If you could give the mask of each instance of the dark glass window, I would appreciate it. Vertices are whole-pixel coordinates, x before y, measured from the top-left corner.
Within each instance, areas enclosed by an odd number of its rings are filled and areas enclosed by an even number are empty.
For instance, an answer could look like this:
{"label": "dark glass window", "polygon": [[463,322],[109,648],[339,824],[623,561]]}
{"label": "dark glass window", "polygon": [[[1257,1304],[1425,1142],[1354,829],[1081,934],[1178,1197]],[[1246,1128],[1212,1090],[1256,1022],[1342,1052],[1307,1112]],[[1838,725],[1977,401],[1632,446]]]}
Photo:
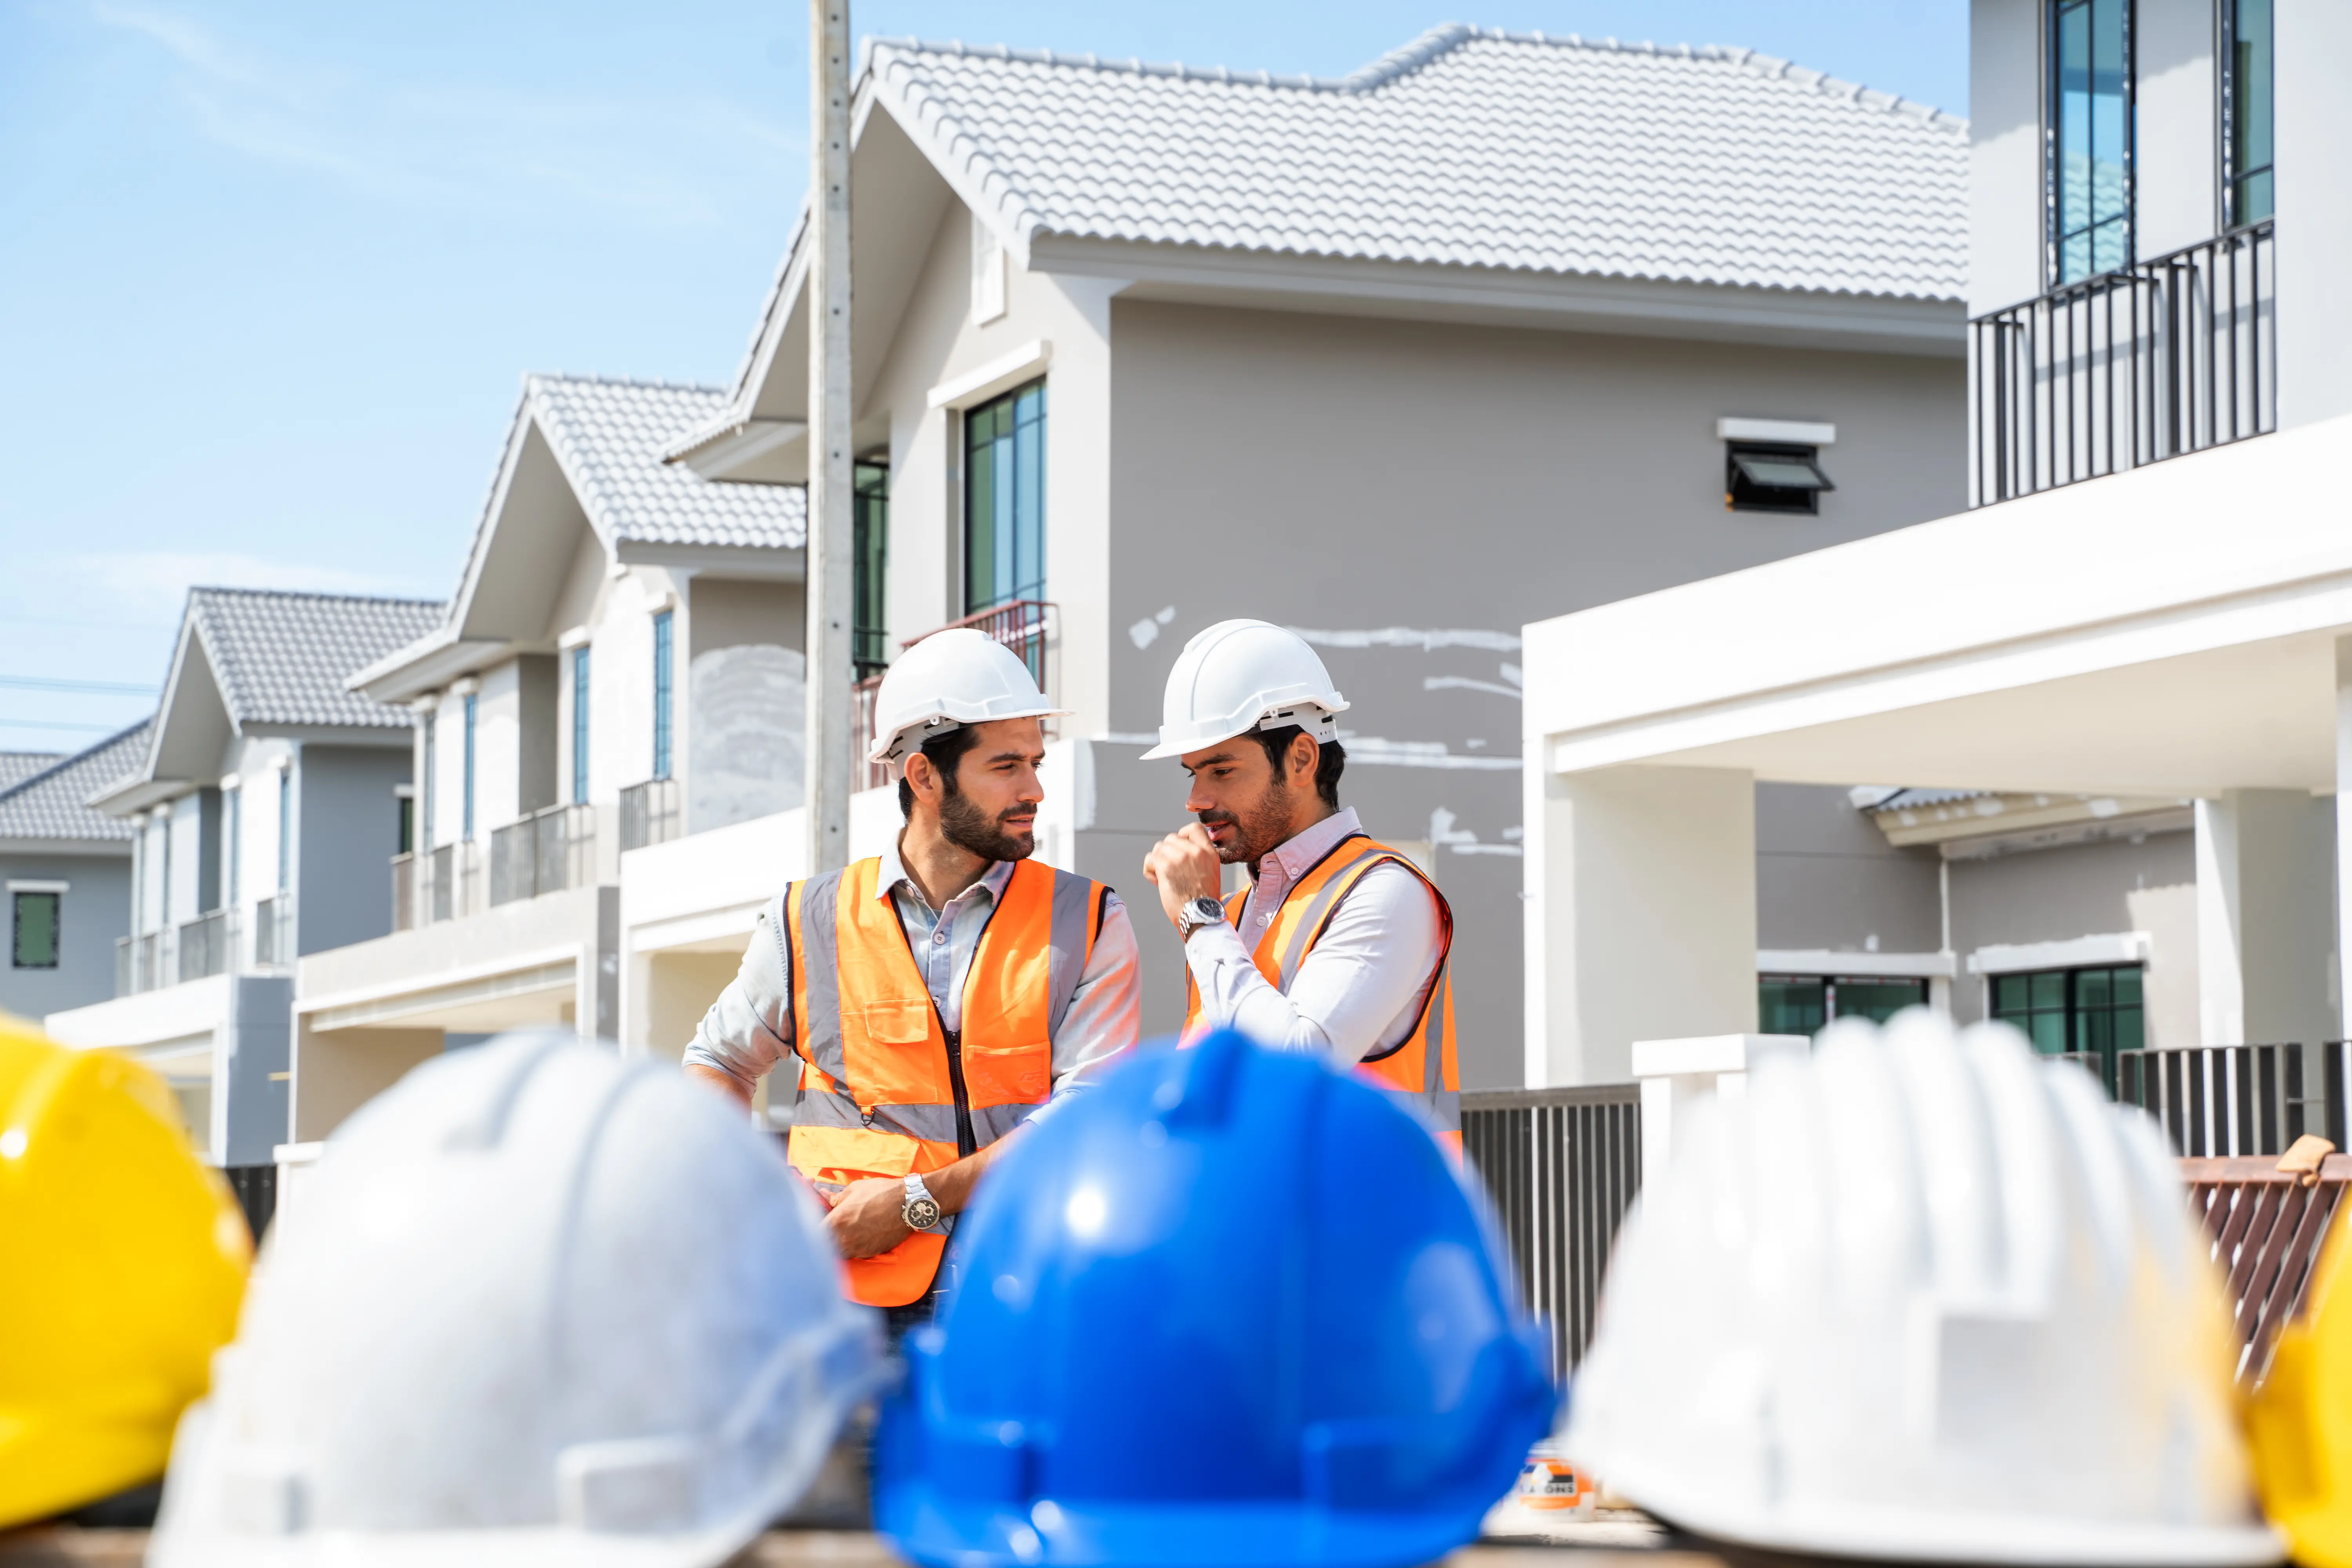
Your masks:
{"label": "dark glass window", "polygon": [[290,765],[278,773],[278,800],[277,885],[280,894],[289,889],[292,830],[292,800],[291,770]]}
{"label": "dark glass window", "polygon": [[2026,1034],[2037,1051],[2046,1055],[2078,1055],[2095,1058],[2103,1075],[2112,1085],[2116,1053],[2144,1048],[2145,1037],[2142,970],[2134,965],[1995,975],[1991,988],[1992,1015],[1995,1020],[2011,1023]]}
{"label": "dark glass window", "polygon": [[973,613],[1016,600],[1044,598],[1045,384],[1038,381],[966,414],[965,532],[966,613]]}
{"label": "dark glass window", "polygon": [[2228,0],[2224,7],[2230,35],[2226,57],[2225,103],[2229,165],[2226,222],[2233,227],[2268,219],[2274,212],[2273,173],[2273,0]]}
{"label": "dark glass window", "polygon": [[233,907],[237,903],[240,893],[242,842],[242,801],[244,791],[241,781],[239,789],[226,792],[225,805],[226,868],[226,895],[224,900],[225,907]]}
{"label": "dark glass window", "polygon": [[853,658],[860,679],[880,672],[887,663],[886,595],[890,473],[882,462],[860,461],[854,468],[853,521],[854,584]]}
{"label": "dark glass window", "polygon": [[463,721],[463,763],[462,837],[470,840],[475,835],[478,696],[470,693],[464,698]]}
{"label": "dark glass window", "polygon": [[58,960],[61,895],[54,891],[18,890],[13,894],[12,965],[20,969],[50,969],[58,966]]}
{"label": "dark glass window", "polygon": [[1927,981],[1916,978],[1759,975],[1759,1028],[1765,1034],[1813,1035],[1832,1018],[1862,1017],[1883,1023],[1906,1007],[1927,1004]]}
{"label": "dark glass window", "polygon": [[2058,0],[2053,10],[2053,102],[2049,144],[2054,281],[2063,284],[2115,269],[2131,260],[2133,98],[2130,59],[2129,0]]}
{"label": "dark glass window", "polygon": [[654,656],[653,682],[653,779],[668,779],[672,773],[672,750],[673,616],[667,609],[656,615],[653,621]]}
{"label": "dark glass window", "polygon": [[583,646],[573,650],[572,662],[573,699],[572,792],[573,803],[585,803],[589,797],[589,763],[591,668],[590,647]]}
{"label": "dark glass window", "polygon": [[401,795],[396,797],[398,854],[409,855],[415,849],[415,801],[412,795]]}
{"label": "dark glass window", "polygon": [[1819,494],[1836,488],[1820,466],[1816,447],[1735,442],[1727,446],[1726,503],[1729,510],[1817,514]]}

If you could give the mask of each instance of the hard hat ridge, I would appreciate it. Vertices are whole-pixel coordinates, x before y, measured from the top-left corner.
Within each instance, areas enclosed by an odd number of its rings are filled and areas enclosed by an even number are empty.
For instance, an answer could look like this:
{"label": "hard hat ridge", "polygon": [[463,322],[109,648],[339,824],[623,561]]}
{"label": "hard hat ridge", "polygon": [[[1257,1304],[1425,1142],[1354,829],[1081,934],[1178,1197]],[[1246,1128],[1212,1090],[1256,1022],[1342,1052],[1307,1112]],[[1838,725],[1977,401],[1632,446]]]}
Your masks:
{"label": "hard hat ridge", "polygon": [[1024,662],[1002,642],[970,626],[936,632],[911,646],[885,673],[875,700],[874,743],[866,760],[877,765],[898,761],[929,740],[962,726],[1012,719],[1064,717],[1071,710],[1053,709]]}
{"label": "hard hat ridge", "polygon": [[1165,690],[1159,745],[1144,753],[1144,761],[1178,756],[1255,730],[1299,726],[1322,743],[1337,739],[1336,715],[1349,708],[1314,649],[1297,633],[1265,621],[1243,618],[1219,622],[1190,638],[1171,671]]}

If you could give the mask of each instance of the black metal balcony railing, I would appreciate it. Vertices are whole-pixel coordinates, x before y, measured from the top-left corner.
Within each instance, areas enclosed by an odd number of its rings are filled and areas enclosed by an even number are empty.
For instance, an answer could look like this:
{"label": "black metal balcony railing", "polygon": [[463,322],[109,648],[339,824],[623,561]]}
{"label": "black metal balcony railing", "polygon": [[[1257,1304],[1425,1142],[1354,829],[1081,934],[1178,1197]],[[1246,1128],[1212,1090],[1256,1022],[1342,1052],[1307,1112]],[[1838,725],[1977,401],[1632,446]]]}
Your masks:
{"label": "black metal balcony railing", "polygon": [[2176,1153],[2188,1158],[2279,1155],[2305,1132],[2320,1134],[2343,1146],[2347,1139],[2347,1047],[2344,1042],[2287,1043],[2124,1050],[2114,1053],[2111,1062],[2094,1052],[2065,1057],[2099,1079],[2117,1102],[2139,1107],[2157,1119]]}
{"label": "black metal balcony railing", "polygon": [[678,837],[683,829],[678,784],[675,778],[651,779],[624,789],[620,794],[619,815],[620,847],[624,852],[669,841]]}
{"label": "black metal balcony railing", "polygon": [[177,933],[176,981],[183,983],[220,974],[230,967],[235,931],[232,910],[215,910],[180,925]]}
{"label": "black metal balcony railing", "polygon": [[[1002,643],[1021,658],[1042,690],[1052,696],[1056,683],[1053,671],[1054,637],[1056,606],[1051,601],[1014,600],[982,610],[902,642],[902,650],[942,631],[965,628],[976,629]],[[853,689],[852,737],[853,770],[863,770],[865,788],[884,787],[891,782],[888,767],[865,763],[875,736],[875,706],[883,675],[877,673],[857,681]]]}
{"label": "black metal balcony railing", "polygon": [[2071,285],[1970,322],[1971,504],[1987,505],[2274,431],[2277,426],[2274,224],[2266,221],[2165,256]]}
{"label": "black metal balcony railing", "polygon": [[562,805],[544,808],[493,832],[490,843],[488,902],[494,906],[563,889],[592,885],[594,880],[595,808],[587,805]]}

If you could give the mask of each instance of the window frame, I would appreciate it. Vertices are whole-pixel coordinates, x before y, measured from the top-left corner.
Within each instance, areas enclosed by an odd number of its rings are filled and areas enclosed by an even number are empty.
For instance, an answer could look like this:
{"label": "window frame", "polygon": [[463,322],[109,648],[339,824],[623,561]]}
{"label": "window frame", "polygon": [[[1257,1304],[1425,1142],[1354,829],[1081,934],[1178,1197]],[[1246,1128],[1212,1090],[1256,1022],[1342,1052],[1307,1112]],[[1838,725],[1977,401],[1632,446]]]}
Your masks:
{"label": "window frame", "polygon": [[[2137,261],[2137,37],[2135,0],[2046,0],[2042,46],[2045,79],[2042,103],[2045,274],[2046,287],[2053,290],[2073,287],[2130,267]],[[2064,229],[2061,173],[2063,153],[2061,137],[2064,88],[2060,37],[2065,12],[2111,3],[2120,6],[2122,29],[2123,181],[2121,258],[2112,267],[2090,266],[2079,278],[2065,277],[2063,261],[2067,235]],[[2095,222],[2080,232],[2093,236],[2104,224]],[[2095,263],[2095,241],[2091,258]]]}
{"label": "window frame", "polygon": [[[1817,445],[1735,439],[1725,441],[1725,504],[1727,510],[1791,515],[1820,515],[1820,496],[1837,488],[1822,466]],[[1815,488],[1759,486],[1748,479],[1739,467],[1741,458],[1802,461],[1822,482]]]}
{"label": "window frame", "polygon": [[[2026,1036],[2037,1055],[2097,1056],[2102,1080],[2114,1089],[2116,1058],[2123,1049],[2147,1049],[2147,964],[2118,963],[2083,965],[2070,968],[2013,971],[1986,976],[1984,1016],[1990,1021],[2010,1023]],[[2062,1051],[2056,1053],[2043,1052],[2031,1027],[2018,1023],[2019,1010],[2001,1008],[2000,998],[2003,982],[2026,983],[2054,976],[2061,979],[2061,998],[2055,1008],[2029,1004],[2021,1015],[2030,1022],[2033,1016],[2055,1013],[2060,1021]],[[2114,977],[2127,972],[2137,978],[2137,1000],[2126,1008],[2110,1000],[2095,1006],[2088,1006],[2080,999],[2085,976],[2107,976],[2111,999]],[[2138,1046],[2126,1046],[2115,1041],[2115,1017],[2125,1010],[2138,1014]],[[2095,1012],[2107,1018],[2107,1045],[2086,1040],[2085,1018]]]}
{"label": "window frame", "polygon": [[673,770],[674,611],[665,607],[652,617],[653,656],[653,752],[650,777],[656,780],[669,780]]}
{"label": "window frame", "polygon": [[241,885],[242,828],[244,785],[240,778],[236,788],[225,790],[224,826],[226,869],[224,907],[234,908],[239,902]]}
{"label": "window frame", "polygon": [[[2217,165],[2220,173],[2217,217],[2220,232],[2226,234],[2271,220],[2275,217],[2276,51],[2276,0],[2252,0],[2269,10],[2267,56],[2264,66],[2270,100],[2266,105],[2271,160],[2248,171],[2237,168],[2237,126],[2242,105],[2236,54],[2240,13],[2250,0],[2221,0],[2216,7],[2217,46],[2216,49],[2219,142]],[[2238,185],[2258,175],[2269,175],[2267,209],[2256,216],[2239,216]]]}
{"label": "window frame", "polygon": [[1768,1033],[1776,1032],[1764,1023],[1760,1014],[1763,987],[1772,983],[1786,985],[1809,985],[1819,988],[1822,1021],[1797,1032],[1811,1035],[1843,1017],[1870,1016],[1861,1012],[1841,1012],[1839,1008],[1839,987],[1884,987],[1905,986],[1916,988],[1916,999],[1903,1005],[1930,1005],[1933,993],[1928,977],[1914,975],[1865,975],[1772,972],[1758,973],[1759,1027]]}
{"label": "window frame", "polygon": [[[963,483],[961,599],[965,616],[978,615],[1009,604],[1045,599],[1048,523],[1046,487],[1050,413],[1046,378],[1040,377],[963,410],[961,446]],[[1013,524],[1010,584],[995,574],[994,567],[1005,552],[997,547],[996,500],[1000,488],[1008,488]],[[994,420],[1000,410],[1010,411],[1013,422],[1009,434],[988,436],[991,456],[987,483],[978,476],[980,447],[973,433],[980,420]],[[1034,495],[1034,572],[1022,572],[1020,527],[1021,500],[1027,492]],[[1024,424],[1023,400],[1034,396],[1034,477],[1025,476],[1021,468]],[[975,550],[976,511],[984,494],[989,507],[990,548],[984,552]],[[996,463],[992,449],[1001,444],[1011,455],[1014,467],[1007,487],[995,483]],[[991,571],[991,590],[986,596],[976,592],[977,574],[983,552]]]}
{"label": "window frame", "polygon": [[571,681],[572,687],[572,804],[578,805],[588,803],[590,782],[589,750],[591,731],[590,696],[593,686],[592,644],[583,643],[572,649]]}
{"label": "window frame", "polygon": [[[52,971],[60,968],[62,953],[62,911],[63,891],[58,889],[11,888],[10,896],[11,970]],[[46,963],[24,962],[25,914],[26,900],[48,900],[49,916],[48,933],[49,956]]]}
{"label": "window frame", "polygon": [[292,844],[292,768],[290,764],[278,769],[278,801],[277,890],[281,896],[289,891],[290,883]]}
{"label": "window frame", "polygon": [[888,664],[887,600],[891,469],[887,453],[857,458],[853,466],[853,664],[860,680],[880,673]]}
{"label": "window frame", "polygon": [[469,692],[463,697],[462,822],[462,837],[468,842],[474,838],[476,826],[477,742],[478,694]]}

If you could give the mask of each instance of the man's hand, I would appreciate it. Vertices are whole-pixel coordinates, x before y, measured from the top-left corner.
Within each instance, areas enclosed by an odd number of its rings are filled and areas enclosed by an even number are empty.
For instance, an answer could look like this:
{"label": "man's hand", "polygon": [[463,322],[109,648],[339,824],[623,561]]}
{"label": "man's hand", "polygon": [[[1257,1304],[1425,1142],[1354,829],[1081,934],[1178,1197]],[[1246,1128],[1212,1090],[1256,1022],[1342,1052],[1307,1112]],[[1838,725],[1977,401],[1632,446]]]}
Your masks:
{"label": "man's hand", "polygon": [[1173,925],[1182,906],[1198,897],[1218,898],[1221,892],[1222,861],[1206,828],[1196,821],[1162,838],[1148,854],[1143,867],[1145,876],[1157,886],[1164,913]]}
{"label": "man's hand", "polygon": [[857,1180],[830,1196],[826,1226],[840,1254],[849,1259],[870,1258],[890,1250],[911,1234],[903,1218],[905,1187],[902,1179],[892,1177],[873,1177]]}

